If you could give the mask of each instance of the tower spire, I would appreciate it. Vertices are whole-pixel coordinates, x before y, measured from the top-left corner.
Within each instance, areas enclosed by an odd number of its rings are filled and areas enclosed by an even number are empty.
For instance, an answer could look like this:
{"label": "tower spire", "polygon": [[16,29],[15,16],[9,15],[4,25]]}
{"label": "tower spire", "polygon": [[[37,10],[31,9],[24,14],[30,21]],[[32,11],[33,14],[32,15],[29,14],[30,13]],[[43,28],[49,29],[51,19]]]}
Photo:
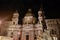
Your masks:
{"label": "tower spire", "polygon": [[43,5],[41,3],[41,6],[38,12],[38,17],[39,15],[38,19],[40,24],[42,24],[43,28],[43,32],[46,28],[47,29],[45,21],[45,18],[43,9]]}

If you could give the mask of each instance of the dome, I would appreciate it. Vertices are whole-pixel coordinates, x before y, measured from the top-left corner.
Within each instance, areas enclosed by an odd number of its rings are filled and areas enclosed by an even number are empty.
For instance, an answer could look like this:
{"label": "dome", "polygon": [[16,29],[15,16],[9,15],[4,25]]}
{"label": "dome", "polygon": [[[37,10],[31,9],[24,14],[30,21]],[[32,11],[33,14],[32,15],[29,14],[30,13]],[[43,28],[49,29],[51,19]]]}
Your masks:
{"label": "dome", "polygon": [[30,9],[28,9],[28,11],[23,19],[23,24],[27,24],[28,22],[28,24],[35,23],[35,18],[33,17],[32,10]]}

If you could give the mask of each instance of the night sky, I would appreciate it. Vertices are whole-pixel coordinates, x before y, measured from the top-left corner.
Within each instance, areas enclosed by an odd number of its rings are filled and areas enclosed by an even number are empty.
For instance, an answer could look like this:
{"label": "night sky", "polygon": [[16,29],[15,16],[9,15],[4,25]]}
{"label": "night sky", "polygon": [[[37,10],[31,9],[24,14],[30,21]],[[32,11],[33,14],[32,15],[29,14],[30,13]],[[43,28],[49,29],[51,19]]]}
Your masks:
{"label": "night sky", "polygon": [[45,12],[44,15],[45,13],[46,18],[60,18],[60,0],[0,0],[0,10],[4,10],[8,9],[6,10],[15,9],[13,10],[17,9],[20,15],[19,19],[23,18],[25,14],[26,13],[28,8],[32,8],[33,12],[33,15],[34,13],[35,17],[38,17],[37,11],[39,10],[41,3],[43,6],[43,8]]}

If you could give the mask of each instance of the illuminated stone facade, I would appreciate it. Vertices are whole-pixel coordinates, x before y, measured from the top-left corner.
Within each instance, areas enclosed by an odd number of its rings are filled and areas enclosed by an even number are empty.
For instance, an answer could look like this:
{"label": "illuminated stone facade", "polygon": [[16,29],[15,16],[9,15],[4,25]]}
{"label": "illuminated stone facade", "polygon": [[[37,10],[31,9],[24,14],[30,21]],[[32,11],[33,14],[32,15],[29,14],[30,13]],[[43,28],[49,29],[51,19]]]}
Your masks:
{"label": "illuminated stone facade", "polygon": [[[44,14],[43,8],[40,8],[39,12],[38,10],[38,22],[36,24],[35,20],[36,22],[36,18],[33,16],[32,11],[31,9],[28,9],[28,11],[23,19],[23,24],[22,25],[20,24],[19,26],[18,21],[19,13],[16,11],[13,15],[12,21],[9,22],[9,26],[7,30],[7,36],[10,37],[11,37],[15,40],[58,40],[59,36],[57,35],[59,35],[58,24],[60,24],[59,19],[45,19],[44,16],[43,12]],[[57,24],[57,22],[58,22],[58,23]]]}
{"label": "illuminated stone facade", "polygon": [[59,37],[60,33],[60,19],[46,19],[45,22],[46,20],[47,30],[51,31],[50,32],[50,36],[54,38],[55,37],[56,39],[56,36],[58,40],[60,39],[60,35]]}

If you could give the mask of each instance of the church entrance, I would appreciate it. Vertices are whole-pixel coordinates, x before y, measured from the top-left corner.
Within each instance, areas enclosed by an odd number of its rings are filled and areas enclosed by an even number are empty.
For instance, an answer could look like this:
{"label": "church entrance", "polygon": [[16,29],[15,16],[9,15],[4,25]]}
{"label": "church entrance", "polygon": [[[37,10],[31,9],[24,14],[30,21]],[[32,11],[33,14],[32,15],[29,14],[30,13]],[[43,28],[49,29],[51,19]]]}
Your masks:
{"label": "church entrance", "polygon": [[26,35],[26,40],[29,40],[29,35]]}

